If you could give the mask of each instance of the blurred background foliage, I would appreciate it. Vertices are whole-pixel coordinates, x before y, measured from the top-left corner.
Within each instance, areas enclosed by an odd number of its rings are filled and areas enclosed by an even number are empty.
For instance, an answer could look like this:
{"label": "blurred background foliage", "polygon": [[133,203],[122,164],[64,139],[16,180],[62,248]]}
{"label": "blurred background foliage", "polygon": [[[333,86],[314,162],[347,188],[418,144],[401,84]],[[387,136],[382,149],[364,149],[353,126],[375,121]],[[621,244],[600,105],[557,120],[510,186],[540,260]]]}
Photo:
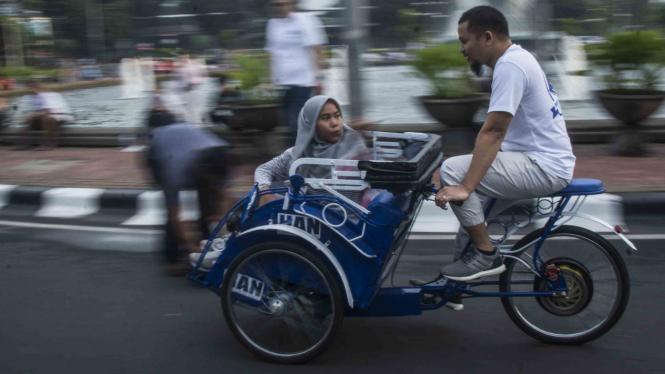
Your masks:
{"label": "blurred background foliage", "polygon": [[415,60],[411,62],[413,66],[417,71],[417,75],[426,79],[430,82],[433,95],[443,98],[458,98],[467,96],[478,90],[469,72],[469,64],[462,54],[459,53],[459,43],[446,43],[428,47],[416,52]]}

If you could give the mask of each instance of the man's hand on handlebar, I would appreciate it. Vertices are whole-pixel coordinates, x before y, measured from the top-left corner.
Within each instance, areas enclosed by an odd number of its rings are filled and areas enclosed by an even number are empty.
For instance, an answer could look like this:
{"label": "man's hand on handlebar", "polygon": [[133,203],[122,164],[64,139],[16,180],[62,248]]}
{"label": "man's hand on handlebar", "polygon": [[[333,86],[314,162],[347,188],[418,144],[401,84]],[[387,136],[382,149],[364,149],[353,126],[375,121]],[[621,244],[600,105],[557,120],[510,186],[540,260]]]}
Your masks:
{"label": "man's hand on handlebar", "polygon": [[449,186],[443,187],[437,192],[435,199],[435,204],[441,208],[447,211],[447,203],[451,203],[459,206],[464,201],[468,200],[470,193],[464,186]]}

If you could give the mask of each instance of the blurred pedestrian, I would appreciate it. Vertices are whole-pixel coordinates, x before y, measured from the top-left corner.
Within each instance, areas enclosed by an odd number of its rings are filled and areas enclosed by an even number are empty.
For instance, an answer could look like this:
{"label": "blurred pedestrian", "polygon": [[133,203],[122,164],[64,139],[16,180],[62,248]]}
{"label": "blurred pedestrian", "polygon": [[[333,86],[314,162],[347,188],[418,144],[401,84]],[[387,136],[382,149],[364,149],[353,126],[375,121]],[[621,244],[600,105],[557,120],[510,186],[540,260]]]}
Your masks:
{"label": "blurred pedestrian", "polygon": [[[187,254],[201,251],[197,244],[201,238],[206,239],[210,236],[212,227],[220,220],[224,212],[222,204],[225,200],[224,184],[228,168],[226,150],[229,144],[210,132],[190,124],[174,122],[157,128],[151,131],[147,160],[149,168],[164,193],[167,215],[166,235],[162,251],[170,269],[176,271],[188,267]],[[201,237],[189,238],[186,227],[180,219],[179,191],[188,189],[197,189],[200,213],[199,228]]]}
{"label": "blurred pedestrian", "polygon": [[7,115],[9,111],[9,107],[6,99],[4,98],[0,98],[0,133],[6,126],[7,128]]}
{"label": "blurred pedestrian", "polygon": [[155,128],[164,126],[176,122],[185,122],[185,115],[183,105],[178,96],[173,94],[165,87],[163,82],[157,82],[156,86],[149,104],[148,113],[147,126],[149,131]]}
{"label": "blurred pedestrian", "polygon": [[73,121],[74,117],[68,104],[60,93],[46,91],[43,86],[37,81],[29,83],[30,93],[22,97],[18,106],[18,116],[25,125],[21,142],[20,148],[28,148],[30,145],[30,136],[31,131],[44,131],[41,144],[43,149],[53,148],[57,146],[59,131],[61,126],[65,123]]}
{"label": "blurred pedestrian", "polygon": [[204,121],[201,108],[202,100],[202,85],[204,82],[206,74],[198,60],[190,58],[187,54],[180,59],[180,65],[177,71],[177,80],[181,101],[184,105],[186,117],[185,120],[189,123],[198,124]]}
{"label": "blurred pedestrian", "polygon": [[218,78],[218,91],[215,96],[212,110],[210,112],[210,117],[213,123],[226,123],[233,114],[232,112],[224,109],[223,106],[229,103],[235,102],[241,99],[240,91],[228,88],[226,83],[227,79],[224,75]]}
{"label": "blurred pedestrian", "polygon": [[269,20],[266,27],[266,41],[265,50],[271,54],[269,67],[272,84],[277,87],[284,89],[282,122],[288,129],[287,141],[286,147],[294,146],[298,130],[298,115],[304,104],[314,93],[319,94],[322,90],[322,72],[324,64],[323,50],[322,46],[328,43],[323,25],[317,17],[310,13],[296,12],[296,0],[271,0],[270,4],[274,11],[275,17]]}

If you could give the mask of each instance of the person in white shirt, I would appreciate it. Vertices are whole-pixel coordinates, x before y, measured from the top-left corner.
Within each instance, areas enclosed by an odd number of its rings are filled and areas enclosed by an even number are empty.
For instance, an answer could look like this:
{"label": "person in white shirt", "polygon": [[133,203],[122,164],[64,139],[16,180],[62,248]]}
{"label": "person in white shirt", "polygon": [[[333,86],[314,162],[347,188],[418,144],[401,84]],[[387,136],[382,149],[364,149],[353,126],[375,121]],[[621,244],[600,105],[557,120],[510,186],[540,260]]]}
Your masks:
{"label": "person in white shirt", "polygon": [[180,97],[180,101],[184,110],[185,119],[188,123],[195,124],[200,124],[203,120],[203,110],[202,106],[203,102],[202,95],[204,94],[203,87],[206,77],[205,66],[200,63],[197,59],[190,58],[190,56],[186,55],[180,59],[180,66],[177,72],[177,85],[179,89]]}
{"label": "person in white shirt", "polygon": [[[491,198],[499,199],[493,211],[502,210],[509,206],[511,200],[535,198],[549,195],[565,188],[572,178],[575,161],[561,106],[554,89],[536,60],[531,54],[510,40],[507,21],[497,9],[487,6],[478,6],[462,14],[458,24],[458,34],[461,44],[460,51],[472,65],[483,64],[493,69],[492,91],[488,116],[477,137],[473,154],[446,159],[440,170],[441,188],[435,198],[436,205],[446,210],[448,202],[462,225],[456,243],[456,261],[441,268],[441,276],[458,281],[466,281],[500,273],[505,269],[497,250],[492,246],[486,229],[483,205]],[[463,253],[469,237],[473,245]]]}
{"label": "person in white shirt", "polygon": [[271,55],[269,66],[271,80],[273,85],[285,89],[283,101],[282,123],[288,127],[286,146],[291,147],[295,144],[298,114],[308,99],[315,93],[321,93],[322,85],[320,72],[323,68],[322,46],[328,43],[323,25],[314,14],[296,12],[296,0],[270,0],[276,17],[269,20],[266,27],[266,41],[265,50]]}
{"label": "person in white shirt", "polygon": [[72,112],[68,104],[62,96],[58,93],[45,91],[38,82],[32,82],[30,86],[32,93],[23,97],[20,102],[19,111],[22,118],[21,122],[26,124],[23,131],[20,148],[27,148],[30,144],[30,131],[44,131],[41,144],[43,149],[53,148],[57,146],[59,130],[64,123],[73,121]]}

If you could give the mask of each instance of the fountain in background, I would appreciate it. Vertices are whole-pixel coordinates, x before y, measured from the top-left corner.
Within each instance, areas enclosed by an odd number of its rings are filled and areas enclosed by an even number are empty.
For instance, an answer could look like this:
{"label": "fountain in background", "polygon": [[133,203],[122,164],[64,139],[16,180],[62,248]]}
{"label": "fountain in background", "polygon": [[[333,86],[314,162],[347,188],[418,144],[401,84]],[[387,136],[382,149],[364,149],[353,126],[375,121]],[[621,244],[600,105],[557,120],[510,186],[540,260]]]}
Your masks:
{"label": "fountain in background", "polygon": [[143,84],[141,77],[142,75],[140,63],[137,59],[129,58],[123,58],[120,64],[120,76],[122,80],[122,99],[133,99],[141,97],[141,95]]}
{"label": "fountain in background", "polygon": [[508,21],[511,38],[515,43],[520,45],[536,56],[547,75],[553,78],[554,84],[561,101],[578,101],[591,99],[590,77],[582,76],[578,73],[588,69],[584,45],[579,38],[558,32],[538,33],[539,23],[544,21],[537,12],[547,13],[547,9],[542,7],[542,3],[531,0],[513,0],[499,1],[477,0],[465,0],[456,2],[456,8],[449,18],[449,22],[440,40],[444,42],[457,41],[457,23],[463,12],[476,6],[489,5],[499,9],[504,15]]}
{"label": "fountain in background", "polygon": [[592,98],[590,84],[591,77],[578,74],[589,69],[584,48],[584,43],[577,37],[565,35],[561,37],[559,44],[560,48],[560,53],[556,54],[552,54],[553,61],[549,63],[549,74],[556,76],[560,84],[557,89],[558,95],[561,101],[576,101],[589,100]]}
{"label": "fountain in background", "polygon": [[151,58],[136,59],[132,58],[123,58],[120,64],[120,76],[122,80],[122,99],[134,99],[144,97],[144,92],[152,92],[155,88],[154,64]]}
{"label": "fountain in background", "polygon": [[147,92],[151,92],[155,91],[156,83],[154,71],[154,61],[150,56],[145,58],[141,58],[140,63],[141,69],[142,91]]}
{"label": "fountain in background", "polygon": [[466,10],[470,9],[477,6],[489,5],[498,9],[502,12],[508,21],[511,37],[532,37],[536,26],[534,17],[529,14],[534,12],[532,0],[489,1],[487,0],[457,0],[455,9],[448,18],[449,22],[441,37],[442,41],[458,41],[457,31],[458,21]]}

